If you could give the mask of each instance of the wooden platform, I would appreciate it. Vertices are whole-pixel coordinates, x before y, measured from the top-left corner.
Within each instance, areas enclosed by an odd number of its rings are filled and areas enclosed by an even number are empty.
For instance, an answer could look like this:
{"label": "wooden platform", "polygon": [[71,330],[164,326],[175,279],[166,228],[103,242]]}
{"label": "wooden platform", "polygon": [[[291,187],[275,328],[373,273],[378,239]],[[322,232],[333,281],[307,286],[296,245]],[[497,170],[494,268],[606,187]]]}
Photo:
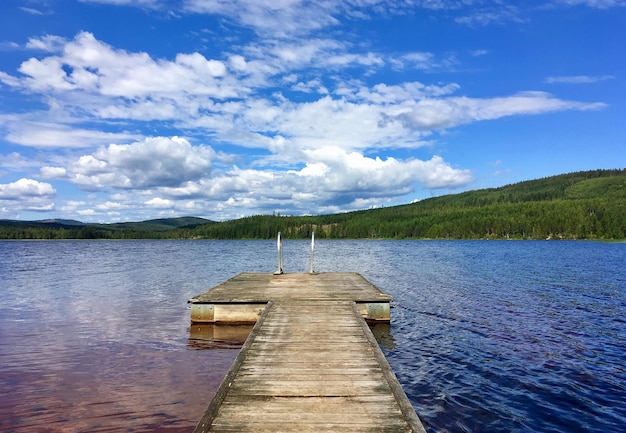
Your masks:
{"label": "wooden platform", "polygon": [[256,324],[206,412],[195,429],[195,433],[206,432],[424,432],[423,427],[372,334],[356,301],[367,304],[391,299],[358,274],[348,273],[334,274],[289,274],[276,276],[264,274],[242,274],[193,299],[191,303],[240,302],[248,305],[265,300]]}
{"label": "wooden platform", "polygon": [[321,273],[317,274],[301,273],[274,275],[270,273],[242,273],[202,294],[190,299],[191,309],[191,322],[196,323],[253,323],[257,321],[265,305],[272,300],[328,300],[356,302],[360,312],[366,320],[379,321],[390,321],[390,296],[382,292],[359,274],[346,272],[344,273]]}

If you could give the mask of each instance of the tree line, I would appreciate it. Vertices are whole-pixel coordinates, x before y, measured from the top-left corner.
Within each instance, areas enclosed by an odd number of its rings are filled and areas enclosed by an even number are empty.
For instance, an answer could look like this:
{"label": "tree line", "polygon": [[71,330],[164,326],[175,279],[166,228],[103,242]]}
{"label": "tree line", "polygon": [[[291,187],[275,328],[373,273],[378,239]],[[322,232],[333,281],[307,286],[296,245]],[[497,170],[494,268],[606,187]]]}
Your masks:
{"label": "tree line", "polygon": [[141,223],[106,225],[107,224],[77,226],[47,225],[39,223],[0,222],[0,239],[273,239],[280,230],[284,238],[307,239],[314,231],[317,238],[336,239],[549,239],[626,239],[626,170],[596,170],[566,174],[494,188],[430,198],[413,204],[345,213],[313,216],[294,216],[260,215],[217,223],[183,225],[166,230],[154,230]]}

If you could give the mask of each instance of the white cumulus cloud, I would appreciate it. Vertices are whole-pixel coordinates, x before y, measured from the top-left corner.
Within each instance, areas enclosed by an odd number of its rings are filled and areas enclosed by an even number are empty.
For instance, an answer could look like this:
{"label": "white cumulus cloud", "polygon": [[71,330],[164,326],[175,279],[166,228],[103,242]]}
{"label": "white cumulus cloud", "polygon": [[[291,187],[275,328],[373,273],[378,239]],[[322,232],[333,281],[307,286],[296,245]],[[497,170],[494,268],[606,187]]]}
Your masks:
{"label": "white cumulus cloud", "polygon": [[418,184],[430,188],[456,188],[474,180],[471,171],[452,167],[439,156],[426,161],[416,159],[400,160],[393,158],[366,157],[357,152],[348,152],[338,147],[331,147],[313,149],[303,152],[306,163],[303,168],[284,171],[266,169],[262,170],[233,168],[216,174],[210,178],[190,182],[175,188],[160,188],[160,194],[177,200],[198,199],[217,201],[221,205],[237,208],[247,206],[251,209],[265,210],[279,207],[288,208],[290,212],[304,212],[308,209],[333,209],[338,206],[343,209],[357,209],[360,203],[367,201],[377,202],[391,200],[413,191]]}
{"label": "white cumulus cloud", "polygon": [[106,188],[116,188],[129,189],[163,187],[176,187],[187,181],[204,177],[210,173],[214,152],[209,146],[192,146],[187,139],[179,137],[155,137],[129,144],[112,144],[106,147],[102,147],[91,154],[81,156],[68,170],[72,181],[84,187],[93,189]]}
{"label": "white cumulus cloud", "polygon": [[54,209],[54,204],[52,200],[56,195],[56,191],[51,184],[28,178],[22,178],[13,182],[6,184],[0,184],[0,203],[2,206],[2,213],[5,213],[26,210],[35,211],[48,211]]}
{"label": "white cumulus cloud", "polygon": [[146,205],[154,208],[165,209],[173,208],[174,207],[174,203],[172,200],[155,197],[145,202]]}
{"label": "white cumulus cloud", "polygon": [[37,181],[32,179],[23,178],[8,184],[0,184],[0,199],[5,200],[11,200],[20,199],[26,197],[49,197],[54,196],[56,192],[51,184]]}
{"label": "white cumulus cloud", "polygon": [[60,167],[44,166],[45,167],[41,167],[40,172],[42,177],[47,178],[65,178],[67,175],[67,171],[64,167]]}
{"label": "white cumulus cloud", "polygon": [[160,96],[175,97],[178,92],[193,88],[195,94],[221,98],[241,96],[241,89],[230,79],[225,63],[220,60],[208,59],[198,53],[178,54],[174,60],[154,59],[144,52],[131,53],[121,49],[117,49],[96,39],[92,33],[80,32],[72,41],[65,41],[57,37],[47,36],[40,39],[30,39],[29,46],[52,51],[59,51],[58,45],[62,45],[62,50],[57,54],[39,59],[34,57],[22,63],[18,70],[25,76],[17,82],[5,76],[3,82],[13,86],[17,85],[35,91],[50,91],[57,92],[82,91],[111,97],[136,98]]}

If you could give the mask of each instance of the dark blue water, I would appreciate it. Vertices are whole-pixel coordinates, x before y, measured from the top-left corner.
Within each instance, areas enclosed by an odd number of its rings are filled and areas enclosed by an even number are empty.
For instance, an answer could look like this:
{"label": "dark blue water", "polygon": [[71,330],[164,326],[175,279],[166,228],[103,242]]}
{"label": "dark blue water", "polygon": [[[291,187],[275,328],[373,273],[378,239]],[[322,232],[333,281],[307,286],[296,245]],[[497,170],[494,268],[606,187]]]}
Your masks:
{"label": "dark blue water", "polygon": [[[392,331],[397,346],[386,355],[428,429],[432,431],[476,431],[491,432],[532,431],[553,432],[626,431],[626,261],[626,246],[589,243],[511,242],[430,243],[393,245],[400,257],[390,272],[411,272],[412,280],[399,279],[387,288],[396,298]],[[387,280],[385,276],[371,275],[373,281]]]}
{"label": "dark blue water", "polygon": [[[357,271],[394,297],[391,327],[377,333],[386,356],[429,432],[578,432],[626,432],[626,245],[587,242],[397,241],[317,241],[315,267],[317,271]],[[215,341],[190,328],[186,300],[241,271],[273,272],[277,267],[275,242],[253,241],[72,241],[64,242],[0,242],[0,432],[32,432],[38,431],[177,432],[190,431],[202,414],[237,352],[237,341]],[[308,271],[308,242],[285,241],[285,271],[292,272]]]}

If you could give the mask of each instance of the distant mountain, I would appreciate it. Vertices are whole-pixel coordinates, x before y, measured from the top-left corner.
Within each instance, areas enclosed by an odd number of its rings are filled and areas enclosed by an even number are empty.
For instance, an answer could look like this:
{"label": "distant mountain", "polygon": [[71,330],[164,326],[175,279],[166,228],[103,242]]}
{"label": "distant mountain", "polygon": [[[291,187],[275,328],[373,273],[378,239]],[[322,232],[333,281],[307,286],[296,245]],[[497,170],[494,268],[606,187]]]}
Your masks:
{"label": "distant mountain", "polygon": [[0,227],[33,227],[31,228],[39,227],[51,229],[56,228],[65,228],[72,229],[86,225],[81,222],[73,220],[54,219],[44,220],[31,221],[15,220],[5,220],[0,220]]}
{"label": "distant mountain", "polygon": [[55,224],[61,225],[64,226],[82,226],[86,224],[80,221],[68,219],[47,219],[45,220],[41,220],[33,221],[34,223]]}
{"label": "distant mountain", "polygon": [[192,217],[157,219],[139,222],[131,222],[107,224],[84,223],[76,220],[60,219],[53,219],[33,221],[9,220],[0,220],[0,239],[124,239],[147,238],[161,238],[161,233],[177,229],[192,229],[200,225],[214,224],[215,222],[202,218]]}
{"label": "distant mountain", "polygon": [[139,230],[152,231],[165,231],[180,228],[192,228],[200,225],[213,224],[216,222],[198,217],[180,217],[178,218],[173,218],[155,219],[138,222],[130,222],[107,224],[98,225],[106,228]]}

